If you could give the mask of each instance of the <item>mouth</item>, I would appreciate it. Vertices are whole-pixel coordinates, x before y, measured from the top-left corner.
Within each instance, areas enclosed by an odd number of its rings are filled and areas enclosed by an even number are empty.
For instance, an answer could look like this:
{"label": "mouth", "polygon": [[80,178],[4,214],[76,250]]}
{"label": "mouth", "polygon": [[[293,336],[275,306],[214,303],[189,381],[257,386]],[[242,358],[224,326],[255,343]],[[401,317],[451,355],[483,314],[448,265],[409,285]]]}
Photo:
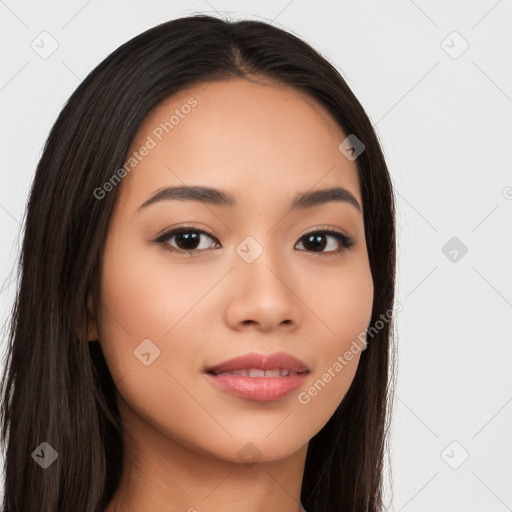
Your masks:
{"label": "mouth", "polygon": [[216,375],[235,375],[239,376],[259,378],[266,377],[287,377],[287,376],[300,374],[306,372],[294,372],[296,371],[280,368],[269,370],[265,370],[261,368],[251,368],[249,369],[244,369],[229,371],[222,372],[218,373],[214,372],[207,372]]}
{"label": "mouth", "polygon": [[251,353],[226,361],[213,367],[206,368],[205,373],[209,381],[221,390],[237,397],[249,400],[266,402],[279,400],[285,397],[301,386],[310,372],[309,366],[289,354],[279,352],[267,355]]}

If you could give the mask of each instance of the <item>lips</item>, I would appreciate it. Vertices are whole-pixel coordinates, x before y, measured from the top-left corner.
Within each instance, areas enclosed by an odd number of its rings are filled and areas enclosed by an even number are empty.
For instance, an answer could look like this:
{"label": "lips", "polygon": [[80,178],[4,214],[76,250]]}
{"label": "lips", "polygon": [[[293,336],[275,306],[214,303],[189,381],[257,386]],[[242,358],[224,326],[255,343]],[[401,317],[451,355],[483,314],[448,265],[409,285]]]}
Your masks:
{"label": "lips", "polygon": [[279,352],[268,355],[251,353],[229,360],[205,370],[208,380],[221,390],[237,397],[249,400],[266,402],[282,399],[298,388],[302,386],[310,370],[306,364],[289,354]]}
{"label": "lips", "polygon": [[289,370],[280,368],[269,370],[265,370],[258,368],[251,368],[249,369],[245,369],[229,371],[221,372],[214,374],[217,375],[235,375],[249,377],[285,377],[289,375],[293,375],[298,373]]}
{"label": "lips", "polygon": [[305,363],[291,355],[283,352],[278,352],[266,355],[255,353],[250,353],[224,362],[220,364],[206,369],[207,372],[217,374],[229,372],[256,370],[261,372],[252,372],[251,377],[276,376],[278,375],[262,375],[261,370],[266,372],[274,370],[282,370],[291,373],[303,373],[309,371],[308,367]]}

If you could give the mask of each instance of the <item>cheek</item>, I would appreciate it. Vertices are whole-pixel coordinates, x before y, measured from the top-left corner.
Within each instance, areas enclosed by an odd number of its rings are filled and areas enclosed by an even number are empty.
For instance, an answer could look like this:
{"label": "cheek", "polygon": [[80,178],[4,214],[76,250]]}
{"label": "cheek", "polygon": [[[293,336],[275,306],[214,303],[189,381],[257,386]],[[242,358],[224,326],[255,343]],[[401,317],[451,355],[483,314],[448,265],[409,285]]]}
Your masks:
{"label": "cheek", "polygon": [[128,236],[124,239],[113,239],[106,245],[103,261],[99,334],[104,355],[115,383],[122,382],[118,389],[122,392],[128,381],[139,382],[139,387],[158,387],[179,390],[179,384],[173,381],[169,373],[175,376],[182,384],[191,385],[190,380],[197,376],[190,370],[197,370],[202,353],[201,348],[208,343],[208,331],[211,327],[211,306],[208,294],[219,279],[219,272],[204,266],[197,270],[198,263],[184,261],[173,265],[163,249],[157,248],[150,250],[143,246],[140,239],[131,241]]}
{"label": "cheek", "polygon": [[314,374],[303,391],[298,396],[298,402],[310,410],[312,417],[316,417],[317,429],[321,428],[342,401],[353,380],[364,345],[365,333],[371,319],[374,288],[368,260],[360,259],[357,264],[349,265],[334,278],[332,274],[323,276],[317,274],[314,287],[309,287],[306,296],[316,317],[315,352],[314,359],[317,363],[314,369]]}
{"label": "cheek", "polygon": [[357,340],[364,333],[371,319],[373,300],[373,282],[369,268],[362,268],[352,272],[342,280],[332,292],[331,296],[332,300],[330,304],[325,305],[326,309],[329,313],[330,324],[335,334],[333,340],[340,350],[347,349],[351,344],[353,340]]}
{"label": "cheek", "polygon": [[179,294],[169,291],[178,289],[185,284],[180,282],[180,276],[175,274],[166,274],[150,260],[153,251],[140,251],[140,241],[131,240],[128,236],[115,238],[115,234],[109,239],[105,248],[101,278],[100,311],[100,339],[104,354],[115,381],[142,363],[134,353],[144,340],[151,340],[155,345],[153,356],[163,349],[164,336],[173,326],[175,319],[169,316],[169,312],[183,309],[179,302]]}
{"label": "cheek", "polygon": [[141,251],[139,246],[124,242],[106,245],[102,275],[100,322],[100,340],[106,361],[120,397],[125,417],[132,417],[133,411],[147,423],[175,438],[180,438],[185,431],[189,440],[196,437],[199,443],[204,431],[191,429],[189,425],[208,425],[209,429],[219,428],[215,422],[208,423],[209,419],[201,405],[190,396],[200,396],[194,388],[198,379],[196,358],[200,347],[191,348],[195,343],[193,335],[195,329],[197,339],[197,322],[193,322],[193,316],[201,305],[200,301],[219,277],[201,272],[193,272],[190,266],[187,271],[178,272],[176,266],[162,264],[162,256],[156,265],[155,251]]}
{"label": "cheek", "polygon": [[182,319],[188,320],[187,316],[218,279],[218,275],[205,268],[198,270],[187,264],[195,262],[182,260],[177,264],[173,264],[171,257],[166,257],[165,249],[156,246],[148,249],[148,242],[142,241],[140,235],[132,239],[128,236],[117,244],[114,240],[105,250],[104,263],[102,275],[102,286],[101,301],[107,311],[104,325],[106,329],[113,322],[133,340],[155,337],[160,338],[172,335],[172,331]]}
{"label": "cheek", "polygon": [[[302,286],[301,296],[310,309],[318,325],[316,337],[321,341],[325,353],[332,356],[332,351],[344,351],[350,346],[352,341],[365,331],[371,319],[374,289],[368,259],[357,255],[344,263],[336,272],[329,268],[317,269],[314,275],[313,286],[309,278]],[[304,271],[304,275],[311,275],[312,271]]]}

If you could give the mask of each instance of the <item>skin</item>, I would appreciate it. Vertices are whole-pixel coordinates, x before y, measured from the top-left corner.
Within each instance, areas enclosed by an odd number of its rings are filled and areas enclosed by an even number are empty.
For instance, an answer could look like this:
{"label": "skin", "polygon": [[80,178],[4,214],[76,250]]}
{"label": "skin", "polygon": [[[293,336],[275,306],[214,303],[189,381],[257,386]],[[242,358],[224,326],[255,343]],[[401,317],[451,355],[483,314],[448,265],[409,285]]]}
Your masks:
{"label": "skin", "polygon": [[[303,469],[309,440],[325,425],[348,391],[359,362],[360,352],[307,404],[300,404],[297,394],[311,387],[348,349],[370,322],[374,289],[367,253],[362,212],[346,202],[330,202],[301,211],[286,211],[297,193],[335,186],[347,188],[362,206],[356,163],[349,160],[337,149],[346,136],[322,106],[293,88],[267,82],[235,79],[194,86],[163,102],[146,117],[132,143],[130,153],[139,149],[156,127],[193,96],[198,103],[123,180],[109,226],[102,264],[98,321],[90,324],[89,341],[99,339],[116,387],[121,417],[124,425],[125,458],[121,483],[106,512],[129,511],[296,512],[299,508]],[[259,402],[238,398],[213,386],[203,373],[204,368],[252,351],[265,354],[284,350],[306,363],[311,370],[302,388],[275,402]],[[229,208],[188,201],[161,201],[138,211],[139,206],[161,187],[185,184],[215,187],[234,195],[238,205]],[[204,234],[194,256],[172,251],[152,241],[171,227],[190,225],[213,232],[215,239]],[[323,251],[307,245],[304,234],[329,227],[350,235],[355,245],[336,255],[341,243],[327,234]],[[235,250],[248,235],[256,239],[264,252],[249,265]],[[147,338],[159,348],[161,354],[146,367],[133,352]],[[257,463],[248,464],[236,454],[244,447]],[[177,237],[167,238],[166,245],[184,249]]]}

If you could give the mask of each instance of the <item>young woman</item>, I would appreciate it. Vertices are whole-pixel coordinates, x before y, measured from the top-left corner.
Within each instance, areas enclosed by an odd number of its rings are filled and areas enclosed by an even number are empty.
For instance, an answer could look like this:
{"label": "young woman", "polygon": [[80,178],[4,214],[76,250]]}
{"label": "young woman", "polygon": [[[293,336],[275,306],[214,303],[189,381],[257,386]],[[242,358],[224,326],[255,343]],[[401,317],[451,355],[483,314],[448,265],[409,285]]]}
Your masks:
{"label": "young woman", "polygon": [[200,14],[161,24],[121,46],[92,71],[71,97],[53,127],[38,166],[30,194],[2,398],[2,439],[6,455],[3,512],[236,511],[375,512],[382,509],[383,466],[393,386],[392,332],[395,265],[394,193],[379,143],[364,110],[335,68],[302,40],[269,24],[255,21],[230,22]]}

